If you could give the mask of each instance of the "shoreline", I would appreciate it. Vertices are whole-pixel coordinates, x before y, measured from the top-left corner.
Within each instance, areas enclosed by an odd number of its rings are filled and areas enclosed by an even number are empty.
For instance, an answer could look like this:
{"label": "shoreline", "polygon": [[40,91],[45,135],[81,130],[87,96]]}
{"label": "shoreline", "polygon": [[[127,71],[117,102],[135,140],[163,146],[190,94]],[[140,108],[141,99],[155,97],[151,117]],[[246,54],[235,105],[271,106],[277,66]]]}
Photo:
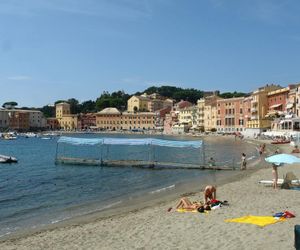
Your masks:
{"label": "shoreline", "polygon": [[[160,212],[165,213],[166,207],[170,206],[170,204],[174,204],[180,198],[173,195],[175,197],[164,197],[163,200],[159,200],[155,203],[148,204],[144,202],[140,208],[133,207],[125,211],[116,211],[116,214],[105,215],[103,212],[99,213],[98,212],[83,216],[79,218],[73,219],[67,222],[65,221],[54,224],[42,230],[39,230],[20,233],[12,236],[13,235],[4,236],[0,241],[0,245],[1,249],[11,249],[12,246],[17,245],[22,248],[19,244],[20,242],[30,240],[34,243],[36,239],[41,237],[45,237],[50,234],[54,234],[58,233],[63,230],[72,230],[76,227],[80,232],[81,228],[88,227],[93,224],[100,224],[105,223],[108,221],[114,221],[116,224],[119,221],[131,216],[136,213],[141,214],[160,208],[165,208]],[[250,178],[258,172],[265,169],[262,159],[259,159],[259,162],[255,162],[252,164],[258,164],[261,166],[246,171],[242,171],[230,177],[224,178],[226,179],[217,183],[218,190],[229,185],[239,182],[243,182]],[[179,195],[181,196],[185,195],[193,198],[198,197],[202,195],[199,188],[197,192],[193,192],[195,191]],[[268,143],[267,148],[271,153],[270,148],[275,149],[273,148],[278,148]],[[257,140],[251,140],[251,143],[259,144],[261,142]],[[282,149],[285,147],[290,147],[281,145],[278,147]],[[4,248],[7,246],[9,248]]]}
{"label": "shoreline", "polygon": [[[45,225],[39,226],[35,226],[32,228],[23,228],[11,233],[5,234],[0,237],[0,242],[11,239],[18,238],[44,231],[55,228],[67,226],[81,223],[85,224],[101,217],[101,219],[113,216],[117,216],[121,214],[128,213],[135,210],[139,210],[150,206],[154,206],[165,202],[166,201],[171,201],[175,200],[179,197],[197,193],[207,185],[212,183],[215,185],[222,185],[240,178],[243,176],[247,176],[254,169],[243,172],[236,170],[229,170],[228,172],[223,170],[199,170],[202,171],[216,172],[216,176],[211,176],[207,175],[211,180],[206,180],[194,178],[188,183],[185,181],[181,183],[176,183],[176,188],[167,192],[157,192],[157,195],[155,194],[157,190],[153,190],[154,194],[149,195],[151,191],[145,193],[150,200],[149,202],[139,196],[141,195],[129,196],[130,202],[135,205],[128,205],[128,203],[122,199],[121,204],[113,205],[121,200],[117,199],[108,204],[108,209],[106,205],[91,210],[86,213],[74,215],[74,217],[61,219],[60,221],[56,220]],[[254,159],[248,161],[249,166],[254,165],[260,159],[255,157]],[[226,140],[234,142],[234,137],[226,137]],[[257,142],[251,142],[252,146],[257,148]],[[244,140],[243,143],[248,144],[248,141]],[[184,136],[184,139],[188,138],[190,136]],[[168,189],[168,187],[164,187],[161,189]],[[213,137],[214,140],[220,137]],[[180,136],[181,140],[183,137]]]}

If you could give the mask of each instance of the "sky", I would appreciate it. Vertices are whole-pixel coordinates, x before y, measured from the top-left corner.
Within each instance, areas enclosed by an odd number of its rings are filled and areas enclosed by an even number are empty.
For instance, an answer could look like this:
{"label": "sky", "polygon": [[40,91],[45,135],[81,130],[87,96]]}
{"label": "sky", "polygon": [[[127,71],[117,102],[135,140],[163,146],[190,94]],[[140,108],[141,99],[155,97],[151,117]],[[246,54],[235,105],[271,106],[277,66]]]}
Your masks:
{"label": "sky", "polygon": [[149,87],[166,85],[204,90],[210,90],[250,92],[268,83],[284,85],[300,82],[300,1],[294,0],[74,0],[0,0],[0,105],[7,101],[16,101],[20,106],[39,107],[53,103],[57,100],[75,98],[80,101],[95,100],[104,91],[111,92],[121,90],[131,94],[137,91],[142,91]]}

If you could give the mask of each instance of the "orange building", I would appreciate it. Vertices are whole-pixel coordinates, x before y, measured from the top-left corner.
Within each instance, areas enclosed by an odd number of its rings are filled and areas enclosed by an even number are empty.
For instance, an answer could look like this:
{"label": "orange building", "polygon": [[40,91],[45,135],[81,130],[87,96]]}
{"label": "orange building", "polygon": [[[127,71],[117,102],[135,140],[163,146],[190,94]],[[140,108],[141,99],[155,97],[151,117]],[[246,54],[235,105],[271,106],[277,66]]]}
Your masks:
{"label": "orange building", "polygon": [[219,132],[232,133],[238,131],[243,132],[245,127],[244,120],[244,97],[241,97],[237,98],[221,99],[217,100],[217,131]]}

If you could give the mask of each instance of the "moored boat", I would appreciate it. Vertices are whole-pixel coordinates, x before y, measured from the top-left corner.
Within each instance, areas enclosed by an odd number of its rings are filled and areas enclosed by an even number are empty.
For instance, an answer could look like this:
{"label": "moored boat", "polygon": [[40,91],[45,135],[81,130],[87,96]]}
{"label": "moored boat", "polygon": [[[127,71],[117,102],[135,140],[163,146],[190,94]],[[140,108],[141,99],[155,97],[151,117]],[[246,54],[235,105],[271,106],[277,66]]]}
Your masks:
{"label": "moored boat", "polygon": [[16,163],[18,162],[17,158],[11,156],[1,155],[0,156],[0,163]]}

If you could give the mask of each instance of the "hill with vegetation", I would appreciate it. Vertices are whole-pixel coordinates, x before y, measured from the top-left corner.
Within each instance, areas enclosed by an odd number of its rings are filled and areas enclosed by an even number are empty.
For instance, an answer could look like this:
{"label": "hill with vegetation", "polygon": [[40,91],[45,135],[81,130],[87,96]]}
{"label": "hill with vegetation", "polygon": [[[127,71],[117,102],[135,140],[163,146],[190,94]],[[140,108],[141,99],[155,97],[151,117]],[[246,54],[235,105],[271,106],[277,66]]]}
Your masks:
{"label": "hill with vegetation", "polygon": [[[62,102],[68,102],[71,106],[71,114],[82,113],[97,112],[105,108],[110,107],[114,107],[122,111],[127,110],[127,101],[132,95],[126,93],[122,90],[121,90],[110,93],[105,91],[95,100],[91,100],[85,101],[81,103],[75,98],[71,98],[67,100],[59,100],[54,103],[56,104]],[[172,86],[159,86],[161,87],[152,86],[140,92],[137,92],[133,95],[140,95],[145,93],[149,95],[155,93],[156,93],[163,97],[167,98],[171,98],[178,102],[181,100],[185,100],[190,102],[196,104],[198,99],[202,98],[204,95],[203,91],[192,88],[183,88]],[[55,106],[46,105],[38,109],[44,113],[45,117],[55,117]],[[220,97],[225,98],[240,97],[247,96],[248,94],[241,92],[226,92],[219,94]]]}

